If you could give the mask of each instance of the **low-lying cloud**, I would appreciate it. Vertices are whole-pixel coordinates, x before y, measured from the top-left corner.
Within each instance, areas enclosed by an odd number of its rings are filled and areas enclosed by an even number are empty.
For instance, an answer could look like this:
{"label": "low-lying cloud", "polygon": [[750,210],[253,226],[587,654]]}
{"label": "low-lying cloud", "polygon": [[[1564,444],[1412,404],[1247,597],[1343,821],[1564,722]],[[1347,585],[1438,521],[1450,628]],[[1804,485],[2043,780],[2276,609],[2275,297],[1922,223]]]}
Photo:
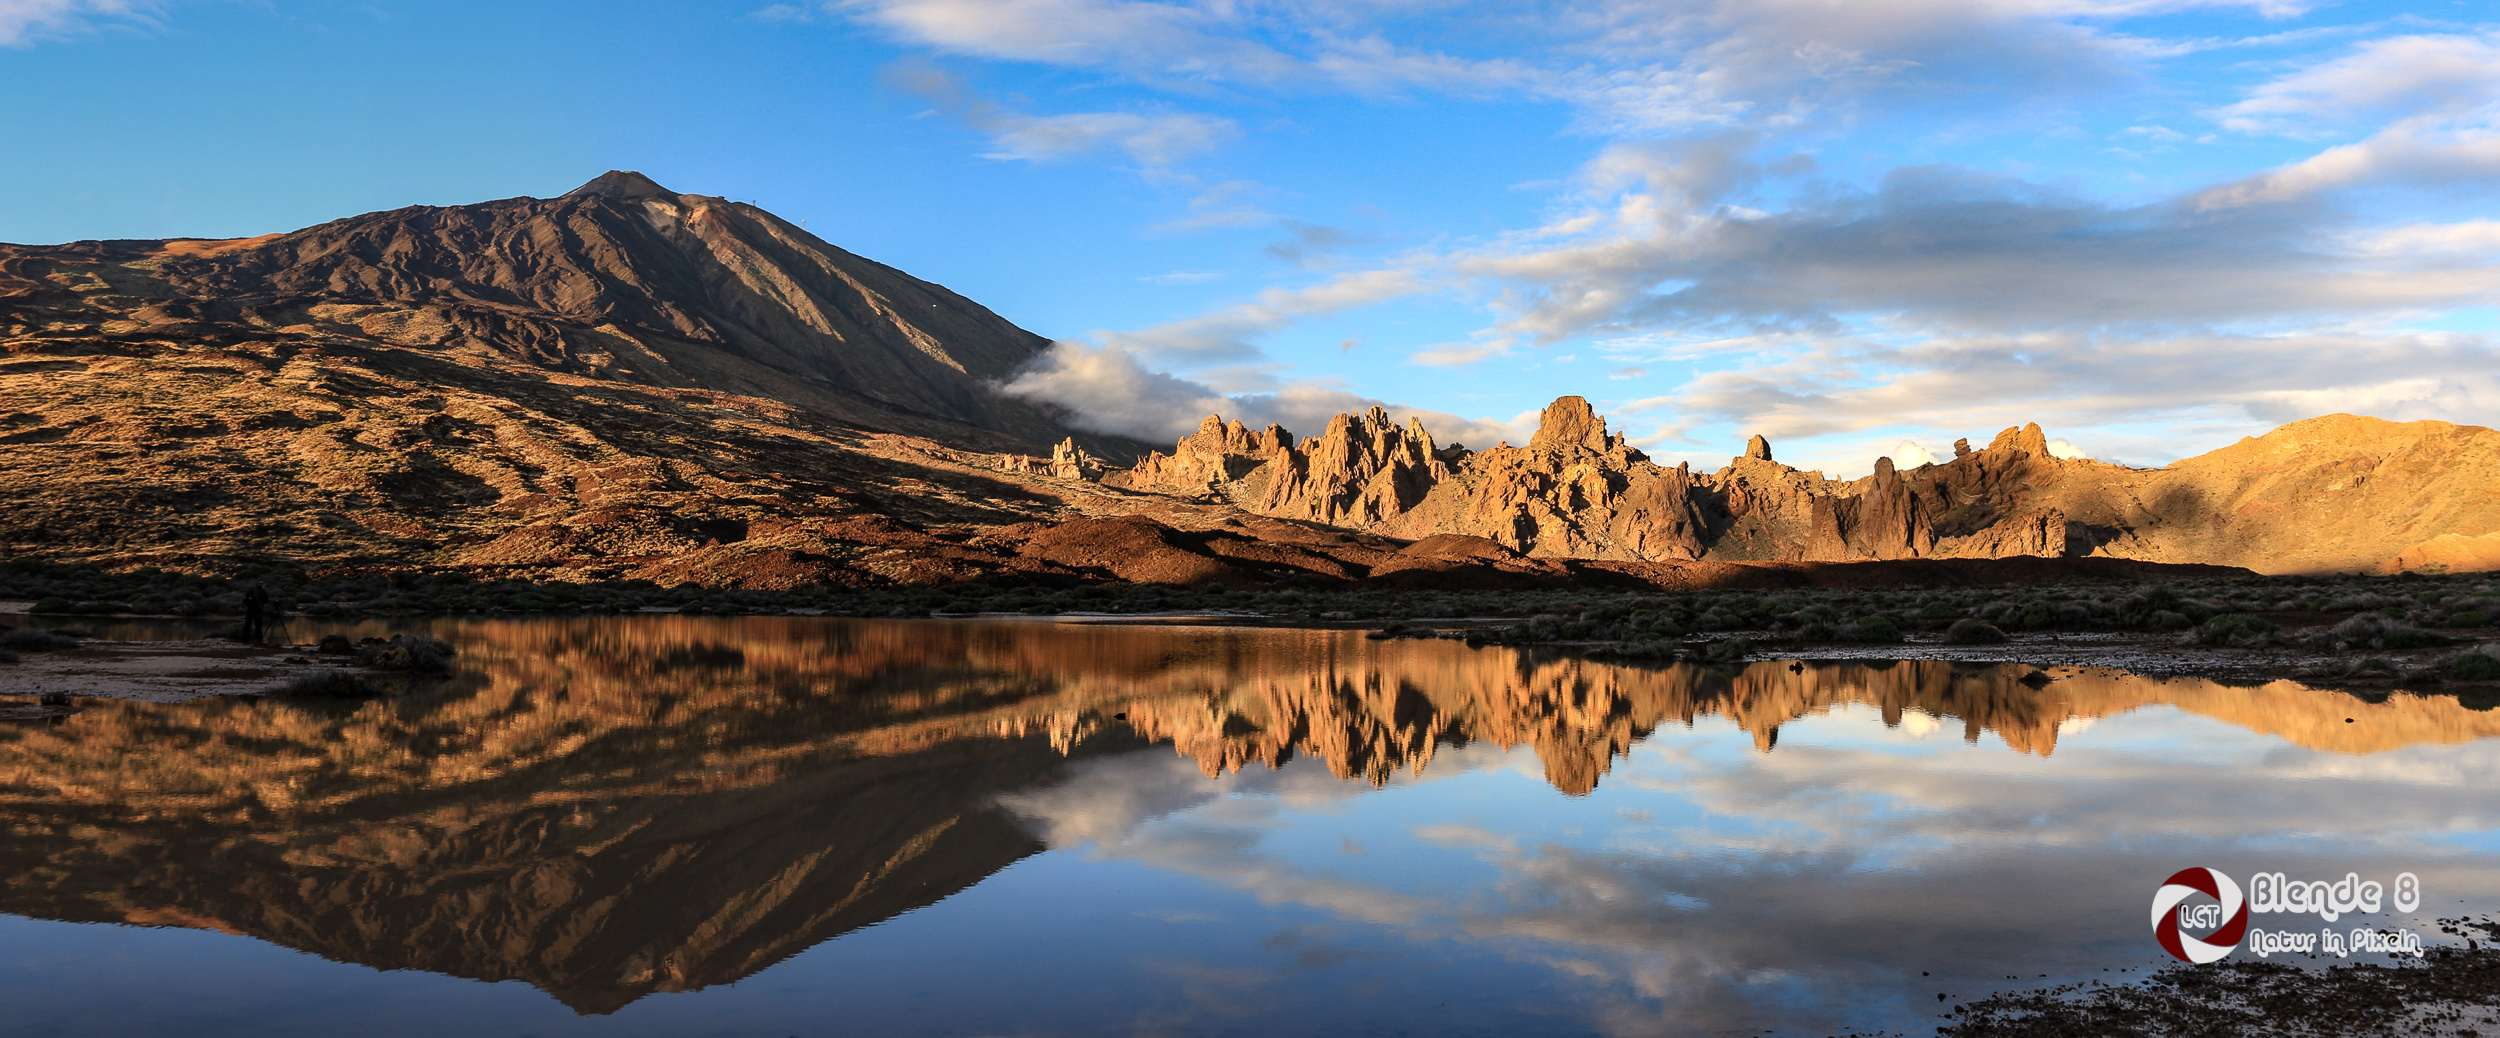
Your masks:
{"label": "low-lying cloud", "polygon": [[1318,383],[1287,384],[1268,392],[1224,393],[1199,382],[1146,368],[1132,352],[1118,344],[1094,345],[1060,342],[999,388],[1005,394],[1064,408],[1071,426],[1161,444],[1193,433],[1205,417],[1214,413],[1257,429],[1275,423],[1302,437],[1317,434],[1338,414],[1360,414],[1378,405],[1400,423],[1419,418],[1442,446],[1456,441],[1480,449],[1504,440],[1524,444],[1529,429],[1516,420],[1470,419],[1444,412],[1399,405]]}

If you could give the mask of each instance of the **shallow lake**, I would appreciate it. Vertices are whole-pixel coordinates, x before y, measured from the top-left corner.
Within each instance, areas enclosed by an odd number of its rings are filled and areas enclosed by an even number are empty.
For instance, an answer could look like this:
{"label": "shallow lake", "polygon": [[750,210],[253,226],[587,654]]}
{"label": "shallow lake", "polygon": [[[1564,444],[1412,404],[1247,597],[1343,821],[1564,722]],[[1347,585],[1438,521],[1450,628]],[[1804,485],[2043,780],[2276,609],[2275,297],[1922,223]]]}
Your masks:
{"label": "shallow lake", "polygon": [[2125,980],[2168,962],[2147,922],[2155,889],[2180,869],[2420,884],[2419,909],[2343,917],[2256,915],[2262,929],[2401,927],[2437,938],[2435,919],[2500,908],[2500,717],[2435,696],[2368,701],[2286,682],[2254,686],[2022,665],[1791,662],[1640,668],[1445,641],[1366,641],[1359,632],[1044,622],[635,617],[333,625],[289,634],[431,632],[460,647],[460,674],[416,695],[363,704],[218,698],[171,705],[88,701],[76,716],[0,728],[0,1031],[12,1035],[1602,1035],[1931,1033],[1951,1002],[2068,980]]}

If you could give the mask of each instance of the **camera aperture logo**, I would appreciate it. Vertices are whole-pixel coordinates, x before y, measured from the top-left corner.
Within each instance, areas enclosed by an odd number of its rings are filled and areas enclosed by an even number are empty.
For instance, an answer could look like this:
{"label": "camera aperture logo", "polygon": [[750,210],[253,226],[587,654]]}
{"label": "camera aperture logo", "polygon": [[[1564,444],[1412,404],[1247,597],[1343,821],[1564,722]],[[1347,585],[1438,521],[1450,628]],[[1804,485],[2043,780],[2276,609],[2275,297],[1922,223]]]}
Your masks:
{"label": "camera aperture logo", "polygon": [[[2374,914],[2385,908],[2408,914],[2420,907],[2420,879],[2410,871],[2397,876],[2391,889],[2352,873],[2334,882],[2293,880],[2278,871],[2255,874],[2247,898],[2232,877],[2212,868],[2194,867],[2172,874],[2155,893],[2150,917],[2156,941],[2172,956],[2193,964],[2207,964],[2227,957],[2244,939],[2249,950],[2262,959],[2275,954],[2328,954],[2340,957],[2370,953],[2423,955],[2420,935],[2401,928],[2356,927],[2347,934],[2330,927],[2314,931],[2250,929],[2250,915],[2274,913],[2313,915],[2330,924],[2347,915]],[[2200,894],[2212,902],[2188,903]]]}
{"label": "camera aperture logo", "polygon": [[[2179,871],[2166,880],[2153,899],[2151,919],[2157,940],[2168,953],[2184,961],[2196,964],[2212,963],[2228,955],[2240,940],[2248,924],[2248,909],[2239,886],[2228,876],[2211,868],[2196,867]],[[2183,903],[2198,892],[2216,899],[2219,904],[2187,906]],[[2183,930],[2188,926],[2215,930],[2202,938],[2189,935]]]}

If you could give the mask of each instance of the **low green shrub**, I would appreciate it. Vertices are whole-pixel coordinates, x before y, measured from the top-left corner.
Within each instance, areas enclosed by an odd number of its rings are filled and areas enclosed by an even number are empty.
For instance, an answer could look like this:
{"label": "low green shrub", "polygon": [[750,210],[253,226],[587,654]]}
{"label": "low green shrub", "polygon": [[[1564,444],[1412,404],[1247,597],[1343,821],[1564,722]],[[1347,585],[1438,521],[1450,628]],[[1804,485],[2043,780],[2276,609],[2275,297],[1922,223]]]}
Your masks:
{"label": "low green shrub", "polygon": [[30,609],[31,614],[64,614],[72,612],[76,604],[69,599],[58,597],[45,597],[34,602]]}
{"label": "low green shrub", "polygon": [[2448,666],[2449,675],[2460,680],[2483,681],[2500,680],[2500,660],[2481,652],[2469,652],[2456,657]]}
{"label": "low green shrub", "polygon": [[1955,604],[1941,600],[1929,602],[1918,611],[1918,617],[1923,620],[1950,620],[1962,618],[1967,615],[1967,611]]}
{"label": "low green shrub", "polygon": [[51,631],[33,628],[12,629],[0,635],[0,647],[18,652],[31,652],[48,651],[71,648],[78,644],[78,639]]}
{"label": "low green shrub", "polygon": [[2465,610],[2453,614],[2449,617],[2447,625],[2452,628],[2480,628],[2492,626],[2492,619],[2489,614],[2478,610]]}
{"label": "low green shrub", "polygon": [[2277,626],[2261,617],[2244,613],[2230,613],[2216,616],[2204,623],[2198,630],[2197,639],[2200,644],[2210,645],[2249,646],[2263,644],[2277,632]]}
{"label": "low green shrub", "polygon": [[1853,625],[1856,637],[1852,640],[1873,643],[1900,643],[1904,636],[1901,627],[1889,617],[1879,614],[1862,617]]}
{"label": "low green shrub", "polygon": [[2006,633],[1995,626],[1972,619],[1955,621],[1945,632],[1944,640],[1947,644],[1964,645],[1995,644],[2007,641]]}

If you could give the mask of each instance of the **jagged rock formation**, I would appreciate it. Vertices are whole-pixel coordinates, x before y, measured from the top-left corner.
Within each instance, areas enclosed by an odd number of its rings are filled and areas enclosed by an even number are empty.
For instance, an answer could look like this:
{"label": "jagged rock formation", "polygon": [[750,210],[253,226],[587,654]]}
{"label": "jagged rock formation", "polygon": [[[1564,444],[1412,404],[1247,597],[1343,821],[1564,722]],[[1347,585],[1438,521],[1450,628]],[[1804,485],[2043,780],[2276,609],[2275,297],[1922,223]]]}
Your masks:
{"label": "jagged rock formation", "polygon": [[1566,396],[1547,409],[1528,447],[1436,452],[1420,423],[1399,431],[1381,411],[1333,420],[1321,453],[1249,450],[1215,417],[1179,449],[1197,459],[1181,478],[1177,462],[1156,456],[1113,481],[1133,488],[1218,495],[1259,514],[1310,520],[1404,539],[1453,534],[1482,538],[1529,557],[1662,561],[1690,560],[1818,561],[2107,556],[2159,562],[2236,565],[2264,572],[2368,571],[2418,566],[2483,569],[2500,565],[2500,549],[2484,544],[2500,530],[2500,432],[2435,422],[2391,423],[2342,415],[2308,421],[2155,471],[2053,456],[2038,424],[2006,429],[1979,451],[1958,440],[1954,460],[1902,472],[1886,457],[1867,478],[1841,482],[1775,462],[1768,441],[1757,434],[1727,467],[1708,475],[1657,466],[1606,429],[1584,400]]}
{"label": "jagged rock formation", "polygon": [[1048,466],[1048,473],[1058,479],[1089,481],[1099,479],[1105,468],[1102,462],[1076,443],[1072,436],[1054,445],[1053,454]]}

